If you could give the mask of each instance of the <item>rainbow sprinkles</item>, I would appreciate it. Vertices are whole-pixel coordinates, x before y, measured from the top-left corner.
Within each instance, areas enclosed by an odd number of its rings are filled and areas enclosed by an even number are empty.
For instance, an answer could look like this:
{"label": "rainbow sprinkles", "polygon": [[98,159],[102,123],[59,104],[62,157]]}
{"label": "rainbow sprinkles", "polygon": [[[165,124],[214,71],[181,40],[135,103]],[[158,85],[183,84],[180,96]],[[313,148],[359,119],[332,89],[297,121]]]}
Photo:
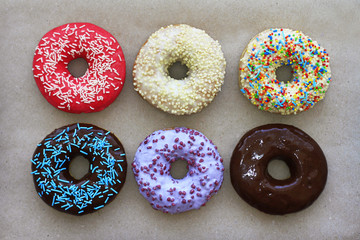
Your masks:
{"label": "rainbow sprinkles", "polygon": [[[301,32],[288,29],[270,29],[262,32],[252,39],[243,53],[239,65],[239,83],[242,93],[255,105],[260,109],[284,115],[293,114],[310,109],[319,101],[324,98],[327,89],[331,80],[331,73],[328,53],[317,42],[312,40]],[[282,65],[290,65],[294,72],[292,81],[284,82],[277,80],[275,70]]]}

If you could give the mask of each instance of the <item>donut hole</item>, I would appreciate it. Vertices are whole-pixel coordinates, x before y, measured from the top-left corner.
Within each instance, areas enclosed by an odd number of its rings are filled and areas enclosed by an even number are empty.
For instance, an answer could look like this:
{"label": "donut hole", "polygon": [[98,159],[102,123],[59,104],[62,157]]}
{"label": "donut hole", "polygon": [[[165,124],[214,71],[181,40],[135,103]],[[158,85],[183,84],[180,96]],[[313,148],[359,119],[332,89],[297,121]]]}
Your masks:
{"label": "donut hole", "polygon": [[293,78],[294,73],[293,69],[291,65],[286,65],[284,64],[276,69],[275,74],[276,74],[276,78],[279,82],[283,82],[285,83],[293,81],[294,76]]}
{"label": "donut hole", "polygon": [[171,163],[170,170],[170,175],[175,179],[182,179],[187,175],[188,171],[188,165],[187,161],[180,159],[178,159]]}
{"label": "donut hole", "polygon": [[270,161],[267,166],[267,173],[273,178],[277,180],[285,180],[290,178],[291,177],[291,173],[290,168],[288,164],[288,161],[278,158],[275,158]]}
{"label": "donut hole", "polygon": [[87,159],[82,156],[77,156],[70,161],[69,169],[69,173],[74,179],[79,180],[83,178],[84,176],[90,172],[90,163]]}
{"label": "donut hole", "polygon": [[180,61],[177,61],[172,64],[171,63],[167,69],[168,75],[172,78],[178,80],[182,80],[186,78],[188,76],[189,68],[184,64]]}
{"label": "donut hole", "polygon": [[78,78],[84,76],[86,72],[89,67],[87,62],[84,58],[80,57],[75,59],[74,59],[68,63],[67,68],[70,73],[73,77]]}

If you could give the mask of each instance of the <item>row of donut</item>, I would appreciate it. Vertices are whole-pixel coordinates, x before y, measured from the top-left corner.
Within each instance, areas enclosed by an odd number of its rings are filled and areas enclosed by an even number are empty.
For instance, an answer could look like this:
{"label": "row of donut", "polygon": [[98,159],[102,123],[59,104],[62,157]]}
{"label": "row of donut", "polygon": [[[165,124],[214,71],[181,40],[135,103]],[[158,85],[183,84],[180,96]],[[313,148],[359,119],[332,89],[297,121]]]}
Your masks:
{"label": "row of donut", "polygon": [[[319,195],[325,186],[327,175],[326,160],[320,148],[313,139],[297,128],[286,125],[265,125],[249,131],[240,141],[233,153],[230,169],[232,184],[241,197],[259,210],[272,214],[284,214],[298,211],[310,205]],[[38,146],[32,159],[32,172],[36,189],[40,197],[55,209],[77,215],[81,215],[99,210],[115,198],[125,181],[127,165],[124,148],[114,134],[92,125],[78,123],[57,129],[46,137]],[[41,40],[36,49],[33,64],[34,77],[43,96],[54,106],[61,110],[76,113],[101,111],[114,101],[122,89],[125,79],[126,64],[121,47],[113,36],[101,28],[89,23],[69,23],[51,30]],[[151,35],[139,52],[134,64],[133,73],[135,90],[150,103],[166,112],[179,115],[196,113],[212,101],[224,82],[225,70],[225,60],[219,43],[201,30],[183,24],[163,28]],[[330,81],[329,55],[322,47],[300,32],[287,29],[269,29],[253,38],[241,56],[239,68],[239,82],[241,90],[249,100],[263,110],[285,114],[295,113],[309,109],[323,97]],[[176,213],[198,208],[206,203],[222,186],[224,167],[216,146],[200,132],[185,128],[155,131],[139,145],[132,167],[140,192],[156,209],[171,213]],[[291,176],[284,180],[273,179],[267,171],[267,164],[274,158],[282,159],[289,165]],[[69,172],[70,161],[80,154],[90,161],[90,171],[81,179],[74,179]],[[90,66],[84,76],[77,78],[72,76],[67,69],[69,62],[77,58],[84,58]],[[167,69],[177,60],[189,67],[188,75],[181,81],[171,78]],[[178,159],[188,162],[188,174],[182,179],[175,179],[170,175],[171,163]],[[293,80],[285,83],[277,80],[275,70],[281,65],[290,65],[294,71]]]}
{"label": "row of donut", "polygon": [[[230,164],[230,174],[233,187],[244,200],[254,207],[266,213],[279,215],[300,211],[313,203],[318,197],[326,184],[327,174],[327,165],[325,157],[319,145],[308,135],[299,129],[292,126],[281,124],[269,124],[252,129],[242,137],[233,152]],[[56,129],[48,135],[37,146],[32,159],[32,174],[37,193],[45,203],[57,210],[75,215],[83,215],[103,208],[117,196],[126,180],[127,162],[124,147],[114,134],[106,130],[90,124],[76,123]],[[223,182],[223,160],[213,142],[200,132],[193,129],[181,127],[155,131],[144,139],[137,149],[132,165],[132,170],[140,192],[150,203],[154,209],[173,214],[200,208],[218,192]],[[267,172],[267,165],[274,158],[283,160],[289,165],[291,177],[282,181],[275,179]],[[72,158],[81,155],[89,161],[89,172],[80,179],[73,178],[68,170]],[[185,177],[177,180],[170,174],[171,164],[178,160],[187,161],[188,171]]]}
{"label": "row of donut", "polygon": [[[124,55],[118,42],[110,33],[95,25],[88,23],[70,23],[55,28],[44,35],[36,48],[33,63],[33,72],[38,88],[50,104],[63,111],[76,113],[101,111],[112,103],[123,88],[126,72],[126,65]],[[166,112],[177,115],[192,114],[200,111],[213,100],[224,82],[226,62],[220,44],[202,30],[184,24],[167,26],[153,33],[141,48],[136,58],[133,69],[133,82],[135,90],[149,103]],[[331,73],[328,54],[325,49],[302,32],[277,28],[264,31],[253,38],[243,52],[239,63],[239,83],[241,92],[255,105],[260,109],[285,115],[292,114],[307,110],[323,98],[331,80]],[[71,75],[67,68],[69,63],[76,58],[84,58],[89,65],[85,75],[77,78]],[[188,67],[188,75],[180,81],[169,76],[168,68],[176,62],[180,62]],[[279,81],[276,76],[276,68],[287,64],[293,68],[293,79],[287,82]]]}

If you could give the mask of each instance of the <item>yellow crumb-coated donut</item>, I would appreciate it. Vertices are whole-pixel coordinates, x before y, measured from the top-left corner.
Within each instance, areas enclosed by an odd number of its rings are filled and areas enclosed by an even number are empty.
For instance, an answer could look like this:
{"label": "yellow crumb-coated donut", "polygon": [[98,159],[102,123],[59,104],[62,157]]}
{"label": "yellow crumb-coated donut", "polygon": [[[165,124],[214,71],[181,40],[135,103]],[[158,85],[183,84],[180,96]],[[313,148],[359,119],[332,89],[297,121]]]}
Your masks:
{"label": "yellow crumb-coated donut", "polygon": [[[284,115],[295,114],[310,109],[319,101],[324,98],[327,89],[331,80],[330,59],[327,51],[315,41],[301,32],[288,29],[278,29],[269,29],[260,33],[251,40],[241,56],[239,67],[239,80],[240,88],[244,95],[255,105],[260,109],[263,110]],[[283,82],[278,80],[275,72],[277,68],[284,65],[290,65],[294,73],[292,81]]]}
{"label": "yellow crumb-coated donut", "polygon": [[[177,115],[191,114],[198,112],[210,103],[220,90],[224,80],[226,62],[220,44],[202,30],[183,24],[179,25],[172,25],[162,28],[151,35],[140,50],[136,59],[133,70],[134,84],[135,89],[143,98],[156,107],[166,112]],[[169,76],[168,69],[171,65],[178,61],[187,66],[188,70],[187,76],[180,81]]]}

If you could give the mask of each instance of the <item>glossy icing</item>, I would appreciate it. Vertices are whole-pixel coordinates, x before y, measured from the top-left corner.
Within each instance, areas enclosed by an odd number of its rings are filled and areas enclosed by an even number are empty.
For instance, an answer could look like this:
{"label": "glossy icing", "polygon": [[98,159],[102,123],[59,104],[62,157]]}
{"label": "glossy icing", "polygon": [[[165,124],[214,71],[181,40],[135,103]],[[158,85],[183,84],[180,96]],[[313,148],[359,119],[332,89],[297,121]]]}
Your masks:
{"label": "glossy icing", "polygon": [[[38,144],[32,159],[32,173],[36,190],[43,201],[55,209],[67,213],[75,215],[82,215],[96,211],[112,201],[117,195],[125,182],[126,177],[127,165],[124,148],[115,135],[110,132],[90,124],[78,123],[56,129],[44,138],[42,142]],[[89,161],[89,171],[85,176],[80,179],[76,179],[71,176],[69,172],[69,166],[72,159],[80,155]]]}
{"label": "glossy icing", "polygon": [[[273,214],[286,214],[302,210],[312,204],[317,198],[325,187],[327,176],[327,164],[326,159],[320,147],[309,135],[297,128],[289,125],[281,124],[269,124],[252,129],[243,136],[235,148],[231,158],[230,169],[231,181],[234,188],[239,195],[247,202],[254,207],[266,213]],[[291,176],[287,179],[283,180],[278,180],[271,177],[267,170],[268,163],[273,159],[277,159],[285,161],[289,167]]]}

